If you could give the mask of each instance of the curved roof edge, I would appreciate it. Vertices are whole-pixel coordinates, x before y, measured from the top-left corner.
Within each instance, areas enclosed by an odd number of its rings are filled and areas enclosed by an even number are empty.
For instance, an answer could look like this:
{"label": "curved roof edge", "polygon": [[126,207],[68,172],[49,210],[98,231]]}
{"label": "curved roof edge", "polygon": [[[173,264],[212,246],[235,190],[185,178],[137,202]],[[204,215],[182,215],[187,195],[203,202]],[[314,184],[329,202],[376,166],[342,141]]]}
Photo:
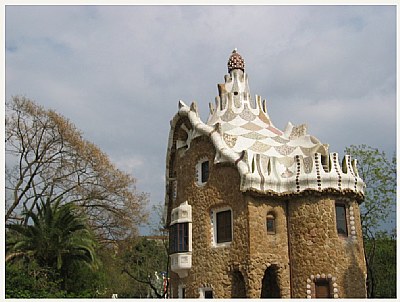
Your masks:
{"label": "curved roof edge", "polygon": [[263,194],[272,194],[281,195],[298,194],[309,191],[324,192],[328,190],[345,193],[352,192],[362,200],[364,195],[365,184],[358,174],[356,166],[357,161],[352,159],[346,154],[340,164],[338,153],[330,153],[327,157],[315,152],[313,157],[305,157],[296,154],[289,162],[282,163],[282,159],[253,152],[249,150],[244,150],[240,153],[235,152],[226,145],[219,122],[212,126],[205,124],[200,119],[196,103],[194,101],[189,108],[183,101],[179,101],[179,110],[171,121],[166,160],[166,203],[169,199],[170,160],[174,134],[177,122],[184,117],[188,118],[193,130],[184,129],[189,134],[185,143],[189,149],[191,140],[202,135],[209,137],[214,145],[216,150],[215,163],[228,162],[236,166],[241,178],[240,191],[245,192],[255,192]]}

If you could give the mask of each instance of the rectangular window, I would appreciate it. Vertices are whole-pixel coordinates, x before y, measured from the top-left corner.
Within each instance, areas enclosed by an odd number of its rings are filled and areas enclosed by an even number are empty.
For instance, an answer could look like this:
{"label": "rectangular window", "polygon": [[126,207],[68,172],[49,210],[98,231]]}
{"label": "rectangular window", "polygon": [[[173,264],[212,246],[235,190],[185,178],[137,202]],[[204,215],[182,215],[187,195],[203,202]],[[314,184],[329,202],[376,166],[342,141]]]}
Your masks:
{"label": "rectangular window", "polygon": [[201,163],[201,181],[202,183],[206,183],[208,181],[209,173],[209,161],[205,161]]}
{"label": "rectangular window", "polygon": [[208,299],[207,298],[211,299],[213,298],[213,294],[212,290],[206,290],[204,293],[204,298]]}
{"label": "rectangular window", "polygon": [[270,234],[274,234],[276,233],[275,226],[275,218],[272,216],[268,216],[267,219],[267,223],[266,221],[267,227],[267,233]]}
{"label": "rectangular window", "polygon": [[330,293],[330,289],[329,282],[326,280],[320,280],[315,282],[315,298],[329,298],[331,297]]}
{"label": "rectangular window", "polygon": [[335,205],[336,217],[336,225],[338,234],[346,236],[348,235],[347,226],[346,213],[346,209],[344,204],[337,204]]}
{"label": "rectangular window", "polygon": [[178,288],[178,298],[185,299],[185,287],[184,287],[181,285],[179,285]]}
{"label": "rectangular window", "polygon": [[176,223],[170,227],[170,253],[187,252],[189,251],[189,247],[188,242],[189,242],[188,229],[188,223]]}
{"label": "rectangular window", "polygon": [[206,298],[207,299],[212,299],[213,297],[213,292],[212,288],[208,287],[206,288],[199,288],[199,298],[202,299]]}
{"label": "rectangular window", "polygon": [[231,210],[225,210],[227,211],[223,211],[216,213],[217,233],[217,243],[221,243],[228,242],[232,241],[232,227],[231,214]]}

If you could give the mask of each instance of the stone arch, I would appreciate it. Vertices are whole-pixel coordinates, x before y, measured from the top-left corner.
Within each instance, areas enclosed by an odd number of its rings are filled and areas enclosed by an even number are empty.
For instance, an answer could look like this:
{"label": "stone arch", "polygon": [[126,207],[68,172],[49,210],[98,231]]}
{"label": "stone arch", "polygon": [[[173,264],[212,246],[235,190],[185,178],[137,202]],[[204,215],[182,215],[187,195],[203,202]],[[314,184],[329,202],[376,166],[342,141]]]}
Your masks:
{"label": "stone arch", "polygon": [[276,265],[271,265],[266,268],[261,284],[261,298],[281,298],[281,292],[279,284],[279,277],[278,273],[279,267]]}
{"label": "stone arch", "polygon": [[245,298],[247,297],[245,280],[243,274],[238,270],[234,270],[232,273],[232,280],[231,285],[232,283],[231,290],[231,297],[234,298]]}

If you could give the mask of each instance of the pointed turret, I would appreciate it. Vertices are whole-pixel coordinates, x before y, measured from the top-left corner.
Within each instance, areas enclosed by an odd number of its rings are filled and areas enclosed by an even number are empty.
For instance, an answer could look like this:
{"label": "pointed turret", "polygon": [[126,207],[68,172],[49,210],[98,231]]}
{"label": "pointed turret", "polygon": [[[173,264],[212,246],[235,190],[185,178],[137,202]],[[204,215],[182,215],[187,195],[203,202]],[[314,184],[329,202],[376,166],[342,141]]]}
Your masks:
{"label": "pointed turret", "polygon": [[220,122],[224,131],[231,127],[231,123],[237,116],[248,122],[254,121],[255,123],[259,123],[261,128],[268,128],[272,131],[271,135],[273,136],[283,134],[273,126],[267,112],[266,101],[261,99],[261,97],[256,95],[256,101],[252,100],[248,80],[248,76],[245,71],[245,63],[243,58],[235,48],[229,57],[227,65],[229,74],[225,75],[225,83],[218,84],[218,90],[219,94],[215,99],[215,106],[210,103],[210,113],[207,124],[210,125],[214,125]]}

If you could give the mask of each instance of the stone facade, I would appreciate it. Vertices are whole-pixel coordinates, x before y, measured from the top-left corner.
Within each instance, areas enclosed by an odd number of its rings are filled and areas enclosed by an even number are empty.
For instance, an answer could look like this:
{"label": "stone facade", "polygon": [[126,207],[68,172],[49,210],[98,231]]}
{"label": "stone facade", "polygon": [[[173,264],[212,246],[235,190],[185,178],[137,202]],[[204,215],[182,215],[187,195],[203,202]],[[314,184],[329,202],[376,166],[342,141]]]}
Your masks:
{"label": "stone facade", "polygon": [[[363,184],[357,173],[355,164],[346,156],[340,168],[335,154],[329,156],[326,147],[314,138],[309,138],[302,127],[291,127],[286,135],[273,127],[264,107],[258,123],[249,112],[230,113],[230,120],[239,121],[234,114],[241,114],[244,119],[250,119],[253,124],[246,124],[238,130],[232,131],[237,125],[232,122],[221,125],[213,110],[214,127],[199,121],[196,104],[189,108],[181,103],[179,112],[172,121],[167,154],[166,218],[167,226],[171,225],[171,211],[186,202],[191,206],[191,226],[187,234],[183,232],[175,235],[182,244],[182,250],[176,254],[191,258],[191,266],[171,273],[171,297],[197,298],[211,295],[215,298],[252,298],[269,297],[292,298],[315,298],[325,291],[333,298],[366,297],[365,279],[366,272],[359,207],[363,197],[362,190]],[[255,137],[266,136],[267,132],[252,132],[251,136],[242,129],[259,129],[264,121],[272,134],[256,146],[264,146],[268,139],[274,140],[277,150],[289,147],[284,156],[278,156],[268,147],[263,154],[254,154],[246,149],[239,153],[237,143],[246,144]],[[216,218],[220,211],[231,211],[231,239],[222,243],[216,243]],[[234,101],[240,105],[244,98],[248,98],[247,75],[243,87],[219,85],[219,91],[225,93],[229,90],[240,93],[229,95],[224,104],[229,104],[229,97],[240,95]],[[228,63],[229,71],[232,77],[243,74],[244,62],[235,51]],[[338,233],[336,207],[341,207],[345,214],[342,222],[345,227],[345,234]],[[201,164],[208,161],[207,178],[202,181]],[[295,147],[278,146],[278,142],[294,146],[291,141],[300,144],[298,155]],[[231,133],[245,133],[246,138],[237,139]],[[309,141],[315,144],[309,150],[305,147]]]}
{"label": "stone facade", "polygon": [[[334,297],[348,298],[355,297],[366,297],[365,280],[366,274],[362,239],[360,217],[356,215],[355,223],[358,236],[342,236],[337,233],[335,218],[335,202],[343,203],[349,210],[345,213],[352,211],[358,213],[358,204],[353,200],[337,195],[326,195],[322,196],[309,196],[291,200],[289,204],[289,226],[291,257],[293,298],[303,298],[312,295],[312,289],[307,287],[307,284],[312,285],[312,281],[316,278],[330,278],[332,287],[336,283],[335,289],[332,289]],[[350,226],[349,216],[346,216],[347,225]],[[303,280],[309,280],[306,285]]]}
{"label": "stone facade", "polygon": [[[215,149],[208,139],[200,137],[192,142],[191,146],[182,157],[176,158],[173,168],[176,172],[177,190],[177,197],[170,208],[175,208],[181,203],[187,200],[192,207],[192,221],[193,226],[192,237],[193,250],[192,255],[192,269],[188,277],[180,280],[176,274],[172,274],[172,293],[178,293],[178,284],[183,283],[186,289],[186,297],[199,297],[199,288],[210,286],[213,290],[215,298],[231,297],[233,272],[240,267],[240,264],[245,263],[248,252],[247,242],[248,234],[248,214],[243,194],[239,190],[240,178],[236,169],[231,166],[217,166],[211,165],[209,181],[201,187],[196,184],[196,165],[199,159],[206,157],[212,159],[215,155]],[[211,211],[222,207],[227,207],[234,209],[233,214],[233,240],[229,247],[212,247]]]}

